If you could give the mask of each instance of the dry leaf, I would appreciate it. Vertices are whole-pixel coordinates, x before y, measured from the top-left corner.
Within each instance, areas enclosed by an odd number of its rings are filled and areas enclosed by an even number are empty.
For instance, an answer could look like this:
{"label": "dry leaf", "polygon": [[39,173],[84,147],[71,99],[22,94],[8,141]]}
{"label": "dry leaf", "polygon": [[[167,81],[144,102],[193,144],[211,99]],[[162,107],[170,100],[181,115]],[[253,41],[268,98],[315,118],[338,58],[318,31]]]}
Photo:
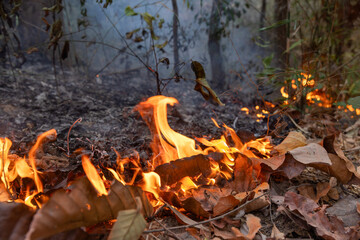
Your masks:
{"label": "dry leaf", "polygon": [[325,207],[319,207],[316,202],[301,195],[297,194],[293,192],[287,192],[285,195],[285,203],[291,211],[295,211],[295,210],[303,216],[307,223],[315,228],[318,235],[326,239],[339,240],[346,240],[351,239],[352,230],[346,231],[344,227],[343,222],[336,217],[332,216],[327,216],[325,213]]}
{"label": "dry leaf", "polygon": [[240,201],[236,199],[233,195],[228,195],[230,196],[222,197],[221,197],[216,205],[215,205],[213,210],[214,216],[218,216],[223,214],[234,208],[239,205]]}
{"label": "dry leaf", "polygon": [[1,211],[0,218],[0,239],[12,240],[16,240],[23,239],[28,231],[31,220],[35,212],[23,203],[17,203],[11,202],[13,203],[0,203],[0,213]]}
{"label": "dry leaf", "polygon": [[272,170],[276,170],[277,169],[284,163],[285,159],[285,154],[280,155],[269,158],[261,159],[255,158],[257,159],[251,158],[251,160],[260,162],[261,163],[266,165],[272,169]]}
{"label": "dry leaf", "polygon": [[320,145],[315,143],[311,143],[303,147],[299,147],[288,152],[294,157],[295,161],[296,160],[303,164],[322,163],[328,164],[331,165],[331,161],[328,156],[327,151]]}
{"label": "dry leaf", "polygon": [[281,232],[280,231],[276,226],[277,225],[274,225],[272,230],[271,237],[272,238],[276,240],[281,240],[285,239],[285,234]]}
{"label": "dry leaf", "polygon": [[299,132],[291,131],[288,135],[280,144],[273,148],[278,151],[280,155],[287,153],[287,152],[299,147],[305,146],[306,144],[306,138]]}
{"label": "dry leaf", "polygon": [[208,231],[208,230],[205,226],[201,224],[197,224],[198,223],[197,222],[189,218],[180,212],[175,208],[170,205],[167,204],[167,207],[175,214],[178,219],[179,220],[184,224],[191,225],[196,224],[196,225],[192,226],[195,228],[202,229],[200,230]]}
{"label": "dry leaf", "polygon": [[172,161],[171,162],[160,165],[155,168],[155,172],[160,176],[162,185],[171,185],[178,182],[185,177],[193,177],[197,176],[201,173],[204,177],[208,177],[212,173],[211,164],[211,158],[201,154],[197,155]]}
{"label": "dry leaf", "polygon": [[137,209],[132,209],[119,211],[116,222],[113,227],[107,240],[130,240],[139,239],[139,238],[146,227],[146,222],[143,216],[140,211],[141,209],[141,201],[139,197],[136,197]]}
{"label": "dry leaf", "polygon": [[256,233],[260,230],[261,226],[261,223],[260,218],[257,217],[251,214],[247,214],[249,215],[246,215],[246,223],[247,227],[245,230],[241,231],[235,228],[232,228],[233,231],[237,238],[238,237],[243,238],[247,240],[251,240],[255,238]]}
{"label": "dry leaf", "polygon": [[241,154],[238,154],[235,160],[234,174],[234,178],[235,190],[238,192],[243,192],[251,190],[255,188],[256,184],[255,180],[257,179],[252,165],[252,161],[247,157]]}
{"label": "dry leaf", "polygon": [[89,226],[107,220],[114,219],[120,210],[132,209],[136,208],[136,204],[134,197],[139,196],[142,200],[144,216],[150,216],[152,213],[152,207],[142,190],[134,186],[126,186],[116,181],[111,187],[108,196],[98,196],[96,191],[87,178],[82,178],[75,181],[69,192],[62,190],[56,191],[45,205],[36,213],[30,226],[30,229],[26,236],[27,240],[43,238],[53,235],[57,233],[83,226]]}
{"label": "dry leaf", "polygon": [[337,217],[343,221],[345,227],[356,226],[360,221],[360,216],[357,211],[357,205],[360,204],[360,199],[355,199],[353,196],[349,195],[335,203],[333,206],[332,206],[325,210],[328,214],[333,215]]}
{"label": "dry leaf", "polygon": [[269,185],[266,181],[254,189],[250,194],[245,192],[239,193],[234,196],[235,198],[239,200],[241,205],[242,204],[247,200],[251,200],[254,198],[261,197],[259,198],[257,199],[250,203],[249,203],[243,208],[246,214],[247,213],[252,212],[263,208],[269,205],[270,203],[268,199],[267,199],[265,195],[264,196],[260,197],[264,192],[268,190],[269,190]]}
{"label": "dry leaf", "polygon": [[198,217],[208,218],[210,214],[208,213],[210,212],[205,211],[202,207],[201,203],[198,201],[193,197],[190,197],[188,198],[182,202],[183,206],[183,207],[186,211],[191,213]]}
{"label": "dry leaf", "polygon": [[325,164],[315,164],[310,166],[312,166],[331,175],[332,176],[336,177],[340,182],[344,184],[350,181],[353,175],[348,169],[346,166],[345,162],[338,156],[334,154],[328,152],[328,156],[332,163],[331,165]]}
{"label": "dry leaf", "polygon": [[222,106],[224,105],[213,90],[211,88],[208,83],[206,79],[205,71],[200,63],[196,61],[192,61],[191,66],[192,69],[196,76],[196,84],[194,90],[198,91],[201,93],[205,100],[207,100],[211,99],[219,105]]}
{"label": "dry leaf", "polygon": [[295,160],[293,156],[290,154],[286,154],[284,163],[278,168],[276,172],[282,173],[284,175],[289,179],[291,179],[301,174],[304,169],[305,169],[305,165],[300,162]]}

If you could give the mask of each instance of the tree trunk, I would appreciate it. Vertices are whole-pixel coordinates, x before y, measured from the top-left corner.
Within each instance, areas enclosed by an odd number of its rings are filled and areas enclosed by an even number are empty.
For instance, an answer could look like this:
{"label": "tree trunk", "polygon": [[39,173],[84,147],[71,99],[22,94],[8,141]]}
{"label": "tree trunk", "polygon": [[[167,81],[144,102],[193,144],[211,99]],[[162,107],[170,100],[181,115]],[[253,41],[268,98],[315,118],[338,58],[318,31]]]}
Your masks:
{"label": "tree trunk", "polygon": [[266,15],[266,0],[262,0],[261,12],[260,19],[260,28],[263,28],[264,27],[264,23]]}
{"label": "tree trunk", "polygon": [[219,90],[224,90],[226,82],[224,80],[225,74],[223,68],[223,61],[221,53],[220,43],[221,37],[220,14],[219,12],[221,8],[220,6],[220,0],[213,0],[210,19],[209,26],[208,45],[208,49],[210,57],[212,77],[212,86]]}
{"label": "tree trunk", "polygon": [[[287,53],[283,53],[287,49],[288,33],[288,29],[289,24],[283,24],[281,25],[276,27],[275,30],[275,58],[277,62],[278,67],[284,69],[288,67],[289,58]],[[289,18],[289,7],[288,9],[289,0],[275,0],[275,22],[278,22],[283,21]]]}
{"label": "tree trunk", "polygon": [[174,48],[173,46],[174,62],[174,67],[176,74],[177,72],[177,71],[179,63],[179,59],[178,42],[178,11],[177,0],[172,0],[173,14],[173,42]]}

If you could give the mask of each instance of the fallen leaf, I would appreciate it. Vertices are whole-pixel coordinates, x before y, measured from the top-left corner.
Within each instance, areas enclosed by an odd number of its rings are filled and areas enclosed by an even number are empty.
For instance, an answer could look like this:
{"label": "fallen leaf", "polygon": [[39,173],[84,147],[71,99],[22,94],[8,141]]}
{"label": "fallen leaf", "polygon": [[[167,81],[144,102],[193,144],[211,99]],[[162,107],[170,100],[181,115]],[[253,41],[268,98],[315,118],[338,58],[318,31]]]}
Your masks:
{"label": "fallen leaf", "polygon": [[356,205],[357,213],[360,214],[360,202],[357,202]]}
{"label": "fallen leaf", "polygon": [[196,84],[194,90],[195,90],[201,93],[205,100],[207,100],[211,99],[219,105],[222,106],[224,105],[213,90],[212,90],[207,81],[206,78],[205,72],[202,65],[198,62],[196,61],[192,61],[191,66],[192,69],[195,74],[196,78]]}
{"label": "fallen leaf", "polygon": [[[337,155],[342,161],[340,161],[339,165],[345,165],[349,172],[353,174],[352,179],[349,181],[354,181],[355,183],[359,183],[360,181],[360,174],[357,170],[354,165],[344,154],[336,140],[335,135],[330,135],[332,136],[325,137],[323,141],[323,145],[326,150],[330,153]],[[342,170],[344,172],[343,167]],[[348,173],[346,176],[348,177]],[[342,183],[346,183],[348,182],[344,182]],[[336,171],[336,169],[333,170]]]}
{"label": "fallen leaf", "polygon": [[191,219],[185,215],[180,212],[175,208],[170,205],[167,204],[167,206],[176,216],[183,224],[192,225],[195,225],[192,227],[200,229],[206,231],[208,231],[208,228],[201,224],[197,224],[198,222],[195,221]]}
{"label": "fallen leaf", "polygon": [[280,231],[276,226],[277,225],[273,225],[273,228],[271,234],[271,238],[275,239],[276,240],[281,240],[285,239],[285,234],[281,232]]}
{"label": "fallen leaf", "polygon": [[279,152],[280,155],[287,153],[287,152],[299,147],[305,146],[306,144],[306,139],[304,135],[303,135],[299,132],[291,131],[285,139],[278,145],[274,147],[275,150]]}
{"label": "fallen leaf", "polygon": [[289,179],[291,179],[301,174],[304,169],[305,169],[305,165],[300,162],[295,160],[293,156],[290,154],[286,154],[284,163],[274,172],[278,172],[281,173],[284,175]]}
{"label": "fallen leaf", "polygon": [[323,163],[331,165],[331,161],[328,156],[327,151],[320,145],[315,143],[311,143],[303,147],[299,147],[294,149],[288,152],[294,157],[294,159],[301,163],[306,164],[319,163]]}
{"label": "fallen leaf", "polygon": [[114,182],[111,187],[108,196],[98,196],[96,191],[87,178],[80,178],[71,185],[68,192],[62,189],[55,192],[44,206],[36,213],[30,226],[30,229],[26,236],[27,240],[43,238],[68,230],[83,226],[87,226],[115,218],[120,210],[132,209],[136,208],[136,203],[133,197],[140,196],[143,206],[143,214],[149,217],[152,213],[152,207],[144,193],[140,188],[133,186],[125,186],[119,182]]}
{"label": "fallen leaf", "polygon": [[256,233],[260,230],[261,226],[261,223],[260,218],[257,217],[251,214],[247,214],[249,215],[246,215],[246,223],[247,227],[243,229],[240,230],[235,228],[232,228],[232,230],[236,237],[238,237],[243,238],[247,240],[251,240],[255,238]]}
{"label": "fallen leaf", "polygon": [[11,202],[13,203],[0,203],[0,239],[15,240],[24,239],[25,236],[29,228],[30,223],[32,218],[34,214],[34,210],[30,209],[29,207],[22,203],[17,203]]}
{"label": "fallen leaf", "polygon": [[287,192],[285,195],[285,199],[284,204],[288,206],[291,211],[296,211],[301,214],[309,225],[315,228],[318,235],[326,239],[339,240],[343,240],[352,239],[351,236],[353,230],[346,231],[344,227],[343,222],[334,216],[327,216],[325,212],[325,207],[319,207],[316,202],[301,195],[297,194],[293,192]]}
{"label": "fallen leaf", "polygon": [[188,198],[182,202],[183,206],[184,209],[189,212],[193,214],[198,217],[208,218],[209,216],[209,212],[205,211],[202,207],[201,203],[198,201],[193,197],[190,197]]}
{"label": "fallen leaf", "polygon": [[261,163],[266,165],[272,169],[272,170],[276,170],[277,169],[284,163],[285,159],[285,154],[281,154],[283,155],[280,155],[265,159],[257,159],[251,158],[251,160],[256,161],[262,162]]}
{"label": "fallen leaf", "polygon": [[128,240],[139,239],[139,238],[146,227],[146,222],[143,216],[140,211],[141,209],[141,201],[139,197],[136,197],[137,209],[132,209],[119,211],[116,222],[113,227],[109,235],[108,240]]}
{"label": "fallen leaf", "polygon": [[257,179],[252,165],[252,161],[247,157],[239,153],[236,157],[235,161],[234,174],[234,178],[235,190],[238,192],[245,192],[251,190],[255,188],[256,184],[255,180]]}
{"label": "fallen leaf", "polygon": [[180,180],[185,177],[193,177],[197,176],[201,173],[204,177],[208,177],[212,172],[211,167],[211,163],[212,159],[204,155],[200,154],[193,156],[189,157],[180,159],[163,164],[156,167],[154,171],[160,176],[162,185],[172,185]]}
{"label": "fallen leaf", "polygon": [[312,166],[331,175],[332,176],[336,177],[340,182],[344,184],[348,183],[351,179],[353,175],[354,174],[350,172],[346,166],[345,162],[338,156],[332,153],[328,153],[329,158],[332,163],[331,165],[325,164],[314,164],[310,166]]}
{"label": "fallen leaf", "polygon": [[214,216],[218,216],[223,214],[234,208],[239,205],[240,201],[233,196],[234,195],[228,195],[230,196],[222,197],[220,198],[218,202],[214,207],[213,212]]}
{"label": "fallen leaf", "polygon": [[269,185],[266,181],[257,187],[251,192],[249,193],[245,192],[239,193],[234,196],[237,200],[239,200],[241,205],[242,204],[246,202],[245,201],[254,199],[255,198],[259,197],[259,198],[250,203],[249,203],[243,208],[246,214],[247,213],[252,212],[263,208],[269,205],[270,203],[268,199],[267,199],[265,195],[261,197],[260,197],[265,191],[269,190]]}
{"label": "fallen leaf", "polygon": [[360,204],[360,199],[355,199],[353,196],[349,195],[335,203],[334,205],[326,209],[326,212],[330,215],[332,215],[337,217],[343,221],[345,227],[356,226],[360,221],[360,216],[357,211],[357,205]]}

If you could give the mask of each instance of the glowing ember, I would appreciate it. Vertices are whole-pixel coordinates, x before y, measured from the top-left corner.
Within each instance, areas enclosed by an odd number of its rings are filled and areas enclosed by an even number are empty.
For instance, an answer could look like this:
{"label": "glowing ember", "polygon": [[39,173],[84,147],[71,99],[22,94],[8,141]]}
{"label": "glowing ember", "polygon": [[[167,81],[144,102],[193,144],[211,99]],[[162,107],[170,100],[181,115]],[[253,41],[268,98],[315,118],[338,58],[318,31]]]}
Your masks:
{"label": "glowing ember", "polygon": [[245,107],[241,108],[241,111],[243,111],[247,114],[249,114],[249,109]]}

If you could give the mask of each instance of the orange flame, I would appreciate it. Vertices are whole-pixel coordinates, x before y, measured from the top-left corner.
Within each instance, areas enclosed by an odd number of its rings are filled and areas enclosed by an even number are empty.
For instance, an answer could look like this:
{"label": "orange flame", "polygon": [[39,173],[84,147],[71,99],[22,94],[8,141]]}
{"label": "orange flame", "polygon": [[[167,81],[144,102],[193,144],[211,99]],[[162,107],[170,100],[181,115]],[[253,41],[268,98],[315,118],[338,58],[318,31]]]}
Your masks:
{"label": "orange flame", "polygon": [[106,195],[108,194],[103,181],[97,171],[93,164],[91,162],[88,156],[83,155],[82,158],[82,165],[86,175],[92,184],[99,194],[100,195]]}

